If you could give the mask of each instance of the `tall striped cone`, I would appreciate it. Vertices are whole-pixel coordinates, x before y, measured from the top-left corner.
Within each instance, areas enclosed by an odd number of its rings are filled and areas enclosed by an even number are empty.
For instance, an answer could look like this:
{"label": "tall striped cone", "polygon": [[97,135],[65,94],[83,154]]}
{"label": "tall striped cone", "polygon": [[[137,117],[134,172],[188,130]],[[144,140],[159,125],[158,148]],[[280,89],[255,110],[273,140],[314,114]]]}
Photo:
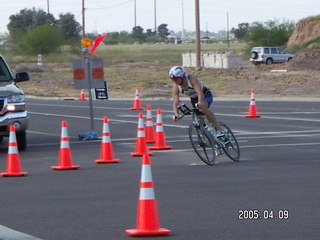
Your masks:
{"label": "tall striped cone", "polygon": [[69,142],[69,138],[67,128],[67,123],[66,121],[62,121],[61,124],[62,127],[61,132],[60,144],[59,159],[59,163],[58,161],[59,166],[51,166],[52,169],[57,170],[72,170],[80,168],[80,166],[78,165],[73,165],[72,160],[72,155]]}
{"label": "tall striped cone", "polygon": [[154,150],[160,150],[171,149],[174,147],[172,146],[168,146],[166,145],[165,134],[163,127],[162,116],[162,111],[159,107],[157,110],[156,131],[155,142],[153,146],[149,147],[149,149]]}
{"label": "tall striped cone", "polygon": [[114,159],[113,154],[113,149],[111,141],[110,133],[109,128],[108,119],[109,118],[105,117],[103,119],[103,126],[102,141],[101,146],[100,159],[94,161],[99,164],[102,163],[115,163],[119,162],[119,159]]}
{"label": "tall striped cone", "polygon": [[250,118],[257,118],[262,116],[258,114],[257,113],[257,107],[255,101],[255,89],[252,89],[251,92],[251,96],[249,110],[248,114],[243,117]]}
{"label": "tall striped cone", "polygon": [[155,135],[153,121],[151,109],[151,105],[147,105],[147,109],[146,124],[145,130],[146,140],[147,143],[154,143],[155,141]]}
{"label": "tall striped cone", "polygon": [[12,125],[10,127],[9,139],[8,148],[7,163],[6,168],[6,172],[0,173],[0,176],[6,177],[23,176],[27,175],[27,172],[21,172],[20,159],[18,151],[16,138],[15,127],[16,126]]}
{"label": "tall striped cone", "polygon": [[141,108],[141,103],[139,97],[139,87],[136,87],[135,94],[134,104],[132,108],[130,109],[133,110],[143,110],[142,106]]}
{"label": "tall striped cone", "polygon": [[135,152],[131,153],[131,156],[142,156],[145,154],[153,155],[153,153],[149,152],[147,152],[147,146],[145,138],[145,133],[144,124],[143,117],[144,119],[143,113],[139,113],[138,124],[137,134],[136,143],[136,148]]}
{"label": "tall striped cone", "polygon": [[84,91],[85,90],[81,89],[79,100],[86,100]]}
{"label": "tall striped cone", "polygon": [[172,231],[164,228],[160,228],[159,218],[158,213],[156,201],[154,191],[154,186],[152,176],[150,155],[144,154],[142,160],[142,166],[140,186],[140,192],[137,212],[136,229],[127,229],[125,232],[129,235],[134,236],[145,235],[143,236],[150,235],[161,235],[170,234]]}

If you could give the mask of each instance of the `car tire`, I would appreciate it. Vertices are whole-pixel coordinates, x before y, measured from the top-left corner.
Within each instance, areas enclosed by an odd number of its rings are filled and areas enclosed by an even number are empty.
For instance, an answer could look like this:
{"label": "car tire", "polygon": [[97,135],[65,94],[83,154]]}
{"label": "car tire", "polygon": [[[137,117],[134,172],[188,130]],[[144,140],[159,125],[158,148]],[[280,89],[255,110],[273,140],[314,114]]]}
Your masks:
{"label": "car tire", "polygon": [[258,57],[258,53],[254,51],[252,52],[251,53],[251,58],[253,59],[257,59]]}
{"label": "car tire", "polygon": [[24,132],[19,132],[16,134],[18,149],[19,151],[23,151],[26,150],[27,146],[27,142],[26,131],[22,131]]}
{"label": "car tire", "polygon": [[270,58],[269,57],[266,61],[266,65],[271,65],[273,62],[274,61]]}

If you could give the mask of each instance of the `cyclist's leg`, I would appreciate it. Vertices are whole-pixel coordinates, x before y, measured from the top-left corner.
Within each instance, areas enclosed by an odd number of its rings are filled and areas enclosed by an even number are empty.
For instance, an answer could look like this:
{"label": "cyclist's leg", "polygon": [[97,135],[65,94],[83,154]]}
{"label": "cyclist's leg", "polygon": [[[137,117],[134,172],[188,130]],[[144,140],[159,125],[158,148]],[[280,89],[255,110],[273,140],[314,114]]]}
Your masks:
{"label": "cyclist's leg", "polygon": [[218,131],[222,131],[222,129],[214,113],[209,108],[213,100],[213,97],[210,91],[207,91],[207,92],[204,98],[204,103],[201,107],[200,105],[200,111],[204,113],[208,120]]}

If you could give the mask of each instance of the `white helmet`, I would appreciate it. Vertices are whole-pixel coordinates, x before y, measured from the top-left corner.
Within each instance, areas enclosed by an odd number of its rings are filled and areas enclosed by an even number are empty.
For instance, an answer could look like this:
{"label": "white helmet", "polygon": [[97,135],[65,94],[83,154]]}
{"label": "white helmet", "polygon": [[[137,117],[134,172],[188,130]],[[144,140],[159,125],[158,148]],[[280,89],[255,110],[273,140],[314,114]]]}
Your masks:
{"label": "white helmet", "polygon": [[178,78],[183,77],[186,72],[186,70],[181,66],[176,66],[172,67],[169,71],[169,76],[171,79],[174,78]]}

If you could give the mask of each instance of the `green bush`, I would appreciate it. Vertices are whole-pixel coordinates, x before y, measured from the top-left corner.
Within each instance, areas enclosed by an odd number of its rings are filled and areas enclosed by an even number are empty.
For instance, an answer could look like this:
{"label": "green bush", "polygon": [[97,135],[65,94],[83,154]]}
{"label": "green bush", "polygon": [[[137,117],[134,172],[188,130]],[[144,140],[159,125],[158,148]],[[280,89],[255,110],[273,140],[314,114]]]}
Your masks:
{"label": "green bush", "polygon": [[255,22],[249,27],[246,35],[245,36],[245,40],[249,47],[250,48],[254,46],[285,46],[292,33],[294,30],[295,26],[293,22],[287,22],[285,21],[281,23],[278,21],[268,21],[264,23]]}
{"label": "green bush", "polygon": [[26,34],[22,35],[18,43],[19,50],[23,53],[28,54],[47,54],[51,53],[56,52],[63,43],[63,35],[62,31],[58,28],[53,26],[46,25],[42,25],[34,29],[28,30]]}

